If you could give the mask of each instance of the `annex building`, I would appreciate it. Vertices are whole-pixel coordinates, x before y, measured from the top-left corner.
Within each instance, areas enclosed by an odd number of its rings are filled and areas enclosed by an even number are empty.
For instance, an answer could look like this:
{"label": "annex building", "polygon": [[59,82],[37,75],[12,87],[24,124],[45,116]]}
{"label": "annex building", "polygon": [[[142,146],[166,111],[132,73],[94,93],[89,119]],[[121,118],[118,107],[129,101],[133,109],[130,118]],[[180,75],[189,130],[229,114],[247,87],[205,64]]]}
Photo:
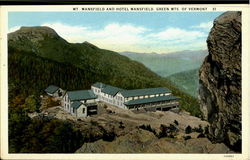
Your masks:
{"label": "annex building", "polygon": [[63,100],[62,107],[63,105],[64,110],[76,116],[77,117],[86,117],[92,115],[97,114],[97,106],[96,102],[97,96],[90,90],[80,90],[76,91],[69,91],[64,95]]}

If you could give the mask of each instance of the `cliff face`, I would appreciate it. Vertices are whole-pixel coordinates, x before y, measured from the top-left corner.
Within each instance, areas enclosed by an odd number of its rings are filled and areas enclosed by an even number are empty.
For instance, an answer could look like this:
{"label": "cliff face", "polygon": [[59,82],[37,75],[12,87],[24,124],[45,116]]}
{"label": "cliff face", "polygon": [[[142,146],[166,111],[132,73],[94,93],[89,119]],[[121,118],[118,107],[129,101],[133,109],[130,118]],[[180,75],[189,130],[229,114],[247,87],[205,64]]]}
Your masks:
{"label": "cliff face", "polygon": [[209,131],[211,139],[217,142],[224,142],[233,149],[237,151],[241,151],[241,50],[242,46],[241,37],[241,12],[226,12],[214,20],[214,25],[209,34],[207,41],[207,43],[209,54],[205,59],[199,71],[199,84],[200,82],[199,94],[201,109],[205,117],[211,125]]}

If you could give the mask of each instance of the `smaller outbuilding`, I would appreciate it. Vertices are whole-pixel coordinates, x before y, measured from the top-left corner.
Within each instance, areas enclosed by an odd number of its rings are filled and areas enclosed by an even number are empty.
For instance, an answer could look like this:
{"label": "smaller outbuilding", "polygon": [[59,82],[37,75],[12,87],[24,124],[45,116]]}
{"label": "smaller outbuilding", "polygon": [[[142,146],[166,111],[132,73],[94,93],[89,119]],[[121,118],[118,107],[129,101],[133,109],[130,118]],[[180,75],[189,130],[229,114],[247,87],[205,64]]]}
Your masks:
{"label": "smaller outbuilding", "polygon": [[94,103],[90,104],[85,103],[85,104],[79,101],[74,101],[71,105],[71,109],[70,113],[78,118],[86,117],[89,116],[97,114],[97,104]]}
{"label": "smaller outbuilding", "polygon": [[93,92],[92,90],[80,90],[76,91],[67,91],[63,98],[62,105],[65,111],[69,112],[70,113],[78,118],[83,117],[85,117],[97,114],[97,105],[96,101],[97,97]]}
{"label": "smaller outbuilding", "polygon": [[57,86],[53,85],[48,86],[45,90],[45,91],[49,96],[56,97],[62,97],[63,93],[63,90]]}

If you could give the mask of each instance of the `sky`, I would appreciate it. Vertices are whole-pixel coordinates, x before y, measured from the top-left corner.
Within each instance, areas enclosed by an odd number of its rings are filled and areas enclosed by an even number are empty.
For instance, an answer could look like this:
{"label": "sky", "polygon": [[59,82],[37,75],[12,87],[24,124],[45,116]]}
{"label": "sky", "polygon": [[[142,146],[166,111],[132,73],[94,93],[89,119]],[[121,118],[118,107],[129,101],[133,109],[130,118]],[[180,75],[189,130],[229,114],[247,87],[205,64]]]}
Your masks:
{"label": "sky", "polygon": [[87,41],[101,48],[121,52],[127,51],[143,53],[168,53],[186,50],[199,50],[207,49],[206,40],[215,18],[222,14],[222,12],[9,12],[8,17],[8,29],[10,33],[17,30],[22,26],[47,26],[52,28],[64,39],[71,43],[80,43]]}

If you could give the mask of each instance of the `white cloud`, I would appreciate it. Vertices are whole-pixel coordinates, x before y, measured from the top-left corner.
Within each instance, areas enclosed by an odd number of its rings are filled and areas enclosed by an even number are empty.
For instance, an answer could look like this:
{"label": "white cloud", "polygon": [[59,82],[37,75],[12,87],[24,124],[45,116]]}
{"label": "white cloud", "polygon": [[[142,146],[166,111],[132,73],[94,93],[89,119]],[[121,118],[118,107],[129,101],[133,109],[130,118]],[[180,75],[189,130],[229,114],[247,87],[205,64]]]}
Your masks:
{"label": "white cloud", "polygon": [[14,32],[20,29],[20,26],[15,26],[13,27],[8,29],[8,33]]}
{"label": "white cloud", "polygon": [[169,28],[161,32],[154,34],[149,35],[149,37],[151,37],[155,38],[159,40],[167,41],[168,43],[172,43],[189,42],[206,36],[206,34],[202,32],[198,31],[187,30],[178,28],[172,28],[174,27],[170,28]]}
{"label": "white cloud", "polygon": [[78,26],[73,26],[65,24],[63,24],[59,22],[55,23],[45,23],[40,26],[47,26],[53,28],[55,30],[56,30],[57,33],[64,35],[69,35],[83,33],[87,28],[88,27]]}
{"label": "white cloud", "polygon": [[88,29],[87,27],[81,26],[74,26],[66,24],[60,23],[61,22],[58,22],[54,23],[45,23],[40,26],[45,26],[49,27],[53,29],[61,36],[65,39],[70,42],[82,42],[85,37],[84,36]]}
{"label": "white cloud", "polygon": [[210,22],[205,22],[198,24],[200,25],[192,26],[192,28],[196,28],[203,29],[207,31],[209,31],[213,26],[213,21],[208,21]]}
{"label": "white cloud", "polygon": [[108,44],[117,45],[128,45],[139,44],[137,43],[143,41],[143,37],[142,36],[147,29],[143,27],[130,25],[131,24],[127,24],[121,25],[123,24],[112,23],[114,24],[109,24],[102,29],[103,30],[91,31],[88,34],[90,38],[91,36],[93,40],[100,42],[104,42]]}
{"label": "white cloud", "polygon": [[[119,52],[123,51],[146,52],[156,52],[160,53],[173,52],[179,50],[189,49],[196,48],[202,49],[205,45],[205,39],[207,35],[205,32],[184,29],[171,27],[159,32],[155,32],[149,29],[142,26],[138,26],[131,24],[126,24],[112,23],[107,25],[100,29],[95,29],[89,26],[76,26],[65,24],[58,22],[53,23],[51,22],[42,24],[41,26],[47,26],[53,28],[60,36],[66,40],[71,43],[81,43],[87,41],[101,48],[107,49]],[[9,31],[15,31],[21,27],[15,26],[17,27],[10,28]]]}
{"label": "white cloud", "polygon": [[96,45],[101,45],[100,47],[104,45],[104,44],[109,45],[118,45],[125,44],[123,45],[135,44],[139,41],[142,40],[141,34],[148,30],[149,29],[147,29],[143,27],[134,26],[130,24],[123,24],[114,23],[106,25],[103,29],[97,30],[95,30],[89,27],[81,26],[73,26],[65,24],[59,23],[45,23],[41,25],[43,26],[47,26],[53,28],[57,33],[68,41],[71,42],[75,43],[76,42],[80,43],[86,41],[94,42],[99,43]]}

